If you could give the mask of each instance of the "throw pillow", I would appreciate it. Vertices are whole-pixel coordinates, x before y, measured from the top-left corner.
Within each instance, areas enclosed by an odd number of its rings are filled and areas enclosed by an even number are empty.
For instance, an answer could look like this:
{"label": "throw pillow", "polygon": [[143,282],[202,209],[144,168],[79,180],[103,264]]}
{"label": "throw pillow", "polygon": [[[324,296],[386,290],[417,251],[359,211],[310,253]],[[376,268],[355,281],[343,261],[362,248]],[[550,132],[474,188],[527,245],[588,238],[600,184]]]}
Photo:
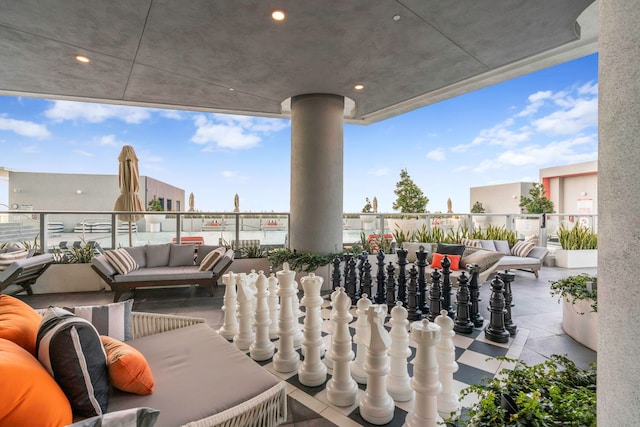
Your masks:
{"label": "throw pillow", "polygon": [[504,240],[494,240],[495,248],[496,250],[505,254],[506,255],[511,255],[511,252],[510,247],[508,241]]}
{"label": "throw pillow", "polygon": [[448,244],[438,243],[436,252],[442,254],[454,255],[458,255],[461,257],[464,253],[465,245],[459,244]]}
{"label": "throw pillow", "polygon": [[108,404],[110,387],[106,362],[106,355],[97,331],[87,320],[75,316],[71,313],[63,309],[51,306],[44,314],[38,333],[36,344],[36,352],[39,361],[57,382],[69,401],[74,414],[84,417],[92,417],[106,412]]}
{"label": "throw pillow", "polygon": [[42,319],[41,315],[28,305],[22,301],[9,295],[0,295],[0,337],[13,342],[28,351],[35,356],[36,338],[39,326]]}
{"label": "throw pillow", "polygon": [[115,387],[126,392],[142,395],[147,395],[153,393],[154,387],[154,380],[149,366],[143,355],[136,349],[114,338],[107,336],[100,336],[101,340],[106,352],[107,358],[107,364],[110,382]]}
{"label": "throw pillow", "polygon": [[199,271],[208,271],[212,270],[218,261],[224,256],[226,251],[224,247],[220,247],[208,253],[202,261],[199,267]]}
{"label": "throw pillow", "polygon": [[136,270],[140,267],[133,258],[127,251],[122,248],[106,251],[105,254],[111,265],[117,270],[119,274],[125,275],[130,272]]}
{"label": "throw pillow", "polygon": [[29,251],[26,249],[23,249],[14,251],[0,254],[0,271],[2,271],[12,264],[14,262],[18,260],[25,259],[28,257]]}
{"label": "throw pillow", "polygon": [[434,253],[432,262],[430,266],[432,268],[437,268],[441,269],[442,267],[441,263],[444,259],[445,255],[447,256],[450,262],[450,270],[455,271],[459,270],[459,264],[461,257],[460,255],[453,255],[437,253]]}
{"label": "throw pillow", "polygon": [[170,251],[170,243],[165,244],[146,245],[145,249],[146,253],[146,261],[147,267],[165,267],[169,265]]}
{"label": "throw pillow", "polygon": [[480,241],[481,240],[475,239],[462,238],[461,240],[461,244],[465,245],[467,247],[480,248],[482,247]]}
{"label": "throw pillow", "polygon": [[503,253],[495,251],[485,250],[479,250],[471,254],[462,258],[460,262],[460,269],[466,269],[470,265],[477,264],[481,270],[478,272],[483,272],[485,271],[505,256]]}
{"label": "throw pillow", "polygon": [[522,257],[526,257],[531,251],[535,247],[535,243],[531,242],[519,241],[511,248],[511,254],[515,256]]}
{"label": "throw pillow", "polygon": [[170,250],[169,267],[182,266],[193,266],[194,264],[195,244],[171,244]]}
{"label": "throw pillow", "polygon": [[87,320],[95,327],[99,334],[103,335],[107,335],[122,341],[127,341],[132,339],[131,313],[134,299],[130,299],[122,302],[91,306],[64,307],[64,309],[69,311],[77,316]]}
{"label": "throw pillow", "polygon": [[134,408],[113,412],[79,421],[67,427],[152,427],[156,422],[160,412],[158,410],[146,407]]}
{"label": "throw pillow", "polygon": [[146,268],[146,256],[145,247],[141,246],[135,247],[128,247],[122,248],[130,254],[137,264],[138,264],[139,268]]}
{"label": "throw pillow", "polygon": [[496,247],[494,240],[480,240],[481,247],[484,249],[495,251],[497,250]]}
{"label": "throw pillow", "polygon": [[69,402],[60,387],[33,355],[29,354],[25,349],[6,339],[0,339],[0,376],[2,383],[0,390],[0,426],[46,426],[55,427],[67,425],[72,422],[72,412]]}
{"label": "throw pillow", "polygon": [[212,251],[220,247],[221,246],[215,245],[199,245],[197,249],[196,265],[200,265],[205,257]]}

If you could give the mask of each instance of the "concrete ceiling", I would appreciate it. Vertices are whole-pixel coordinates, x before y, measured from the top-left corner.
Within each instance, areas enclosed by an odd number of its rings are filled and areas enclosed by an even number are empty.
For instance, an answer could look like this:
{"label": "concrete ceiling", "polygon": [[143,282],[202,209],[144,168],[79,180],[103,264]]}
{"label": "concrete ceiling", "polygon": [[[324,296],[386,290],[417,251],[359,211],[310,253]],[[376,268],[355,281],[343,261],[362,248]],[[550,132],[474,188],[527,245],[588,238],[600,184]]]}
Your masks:
{"label": "concrete ceiling", "polygon": [[[345,119],[351,123],[369,123],[597,51],[597,4],[592,0],[279,0],[0,0],[0,94],[27,96],[278,117],[288,117],[289,97],[309,93],[330,93],[348,97]],[[276,8],[284,10],[288,16],[284,22],[274,22],[269,15]],[[87,65],[76,61],[78,53],[92,59]],[[361,92],[354,89],[356,82],[366,86]]]}

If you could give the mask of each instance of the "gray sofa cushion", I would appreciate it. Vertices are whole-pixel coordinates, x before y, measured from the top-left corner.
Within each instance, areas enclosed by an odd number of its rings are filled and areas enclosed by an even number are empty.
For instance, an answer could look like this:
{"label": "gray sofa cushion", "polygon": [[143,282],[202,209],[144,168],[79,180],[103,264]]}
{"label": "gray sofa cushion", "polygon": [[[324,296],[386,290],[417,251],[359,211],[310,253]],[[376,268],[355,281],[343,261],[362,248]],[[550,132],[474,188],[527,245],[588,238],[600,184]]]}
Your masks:
{"label": "gray sofa cushion", "polygon": [[493,250],[493,251],[497,250],[495,244],[494,240],[480,240],[481,247],[484,249]]}
{"label": "gray sofa cushion", "polygon": [[145,247],[141,246],[139,247],[126,247],[124,248],[131,256],[136,262],[140,268],[146,268],[146,254]]}
{"label": "gray sofa cushion", "polygon": [[167,243],[168,244],[147,245],[145,246],[146,258],[146,267],[165,267],[169,265],[170,252],[171,244]]}
{"label": "gray sofa cushion", "polygon": [[120,282],[154,281],[171,280],[198,279],[214,277],[212,271],[199,271],[197,266],[178,266],[174,267],[157,267],[141,269],[131,272],[126,275],[119,275],[114,276],[114,282]]}
{"label": "gray sofa cushion", "polygon": [[465,246],[461,244],[448,244],[438,243],[437,247],[436,252],[441,254],[456,255],[462,256],[465,250]]}
{"label": "gray sofa cushion", "polygon": [[480,249],[472,253],[463,257],[460,262],[460,268],[465,269],[469,265],[477,264],[480,268],[480,272],[483,272],[489,268],[494,264],[500,260],[506,255],[501,252]]}
{"label": "gray sofa cushion", "polygon": [[169,262],[168,266],[172,267],[179,266],[193,266],[194,264],[195,244],[171,244],[170,249],[170,253]]}
{"label": "gray sofa cushion", "polygon": [[511,255],[510,247],[508,241],[504,240],[494,240],[495,247],[495,251],[496,250],[506,255]]}
{"label": "gray sofa cushion", "polygon": [[212,251],[216,249],[221,246],[215,245],[200,245],[198,248],[198,252],[196,260],[196,265],[200,265],[203,259]]}

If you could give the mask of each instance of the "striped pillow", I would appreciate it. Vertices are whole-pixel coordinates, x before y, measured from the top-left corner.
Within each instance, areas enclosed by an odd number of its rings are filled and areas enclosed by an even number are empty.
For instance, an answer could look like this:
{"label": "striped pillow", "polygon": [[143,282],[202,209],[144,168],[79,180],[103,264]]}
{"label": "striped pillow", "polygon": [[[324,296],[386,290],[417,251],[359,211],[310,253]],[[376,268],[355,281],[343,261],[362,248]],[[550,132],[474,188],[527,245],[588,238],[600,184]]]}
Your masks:
{"label": "striped pillow", "polygon": [[64,307],[64,309],[69,311],[77,316],[90,322],[96,329],[100,335],[107,335],[121,341],[127,341],[132,339],[131,315],[133,303],[133,298],[125,301],[121,302],[102,305],[90,306]]}
{"label": "striped pillow", "polygon": [[123,248],[112,250],[105,251],[105,255],[114,268],[118,271],[119,274],[125,275],[130,272],[139,269],[139,265],[137,263],[129,253]]}
{"label": "striped pillow", "polygon": [[223,246],[212,251],[208,254],[205,257],[202,261],[199,267],[199,271],[208,271],[212,270],[221,257],[223,257],[226,251],[226,250]]}
{"label": "striped pillow", "polygon": [[511,254],[515,256],[522,257],[526,257],[531,251],[535,246],[535,243],[531,242],[519,241],[511,248]]}
{"label": "striped pillow", "polygon": [[482,246],[479,239],[474,239],[462,238],[461,240],[461,244],[465,245],[466,247],[481,248],[482,248]]}
{"label": "striped pillow", "polygon": [[29,251],[26,249],[21,249],[21,250],[10,252],[4,253],[0,253],[0,271],[3,271],[15,261],[27,258]]}

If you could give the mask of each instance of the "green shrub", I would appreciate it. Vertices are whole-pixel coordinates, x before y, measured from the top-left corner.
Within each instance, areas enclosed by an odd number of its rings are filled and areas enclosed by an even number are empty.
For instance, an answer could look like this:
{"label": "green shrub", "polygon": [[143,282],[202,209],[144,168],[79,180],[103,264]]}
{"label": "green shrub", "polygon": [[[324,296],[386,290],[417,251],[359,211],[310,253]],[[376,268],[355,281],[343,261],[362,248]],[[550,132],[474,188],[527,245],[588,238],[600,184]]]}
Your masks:
{"label": "green shrub", "polygon": [[564,224],[559,227],[557,232],[558,238],[562,249],[569,250],[582,250],[597,249],[597,234],[587,227],[580,224],[578,224],[571,229],[568,229]]}
{"label": "green shrub", "polygon": [[[572,303],[578,300],[592,299],[591,308],[593,312],[597,312],[597,276],[592,276],[585,273],[581,273],[583,274],[570,276],[556,281],[550,281],[551,286],[550,289],[551,295],[559,297],[559,303],[561,298],[569,300],[568,296],[572,298]],[[593,284],[591,291],[587,289],[587,282],[592,282]]]}

